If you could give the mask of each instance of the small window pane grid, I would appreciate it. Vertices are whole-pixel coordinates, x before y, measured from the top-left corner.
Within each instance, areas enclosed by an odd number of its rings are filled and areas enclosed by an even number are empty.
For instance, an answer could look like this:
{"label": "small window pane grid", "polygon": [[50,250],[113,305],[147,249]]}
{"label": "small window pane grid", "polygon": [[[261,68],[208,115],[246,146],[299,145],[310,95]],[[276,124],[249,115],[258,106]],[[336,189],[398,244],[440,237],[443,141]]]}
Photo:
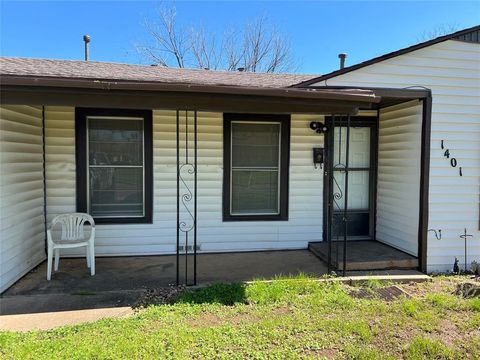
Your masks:
{"label": "small window pane grid", "polygon": [[[368,212],[370,207],[369,201],[370,163],[370,141],[371,132],[370,127],[351,127],[350,130],[349,168],[350,176],[348,196],[349,200],[347,206],[348,210],[363,211]],[[334,169],[334,173],[335,183],[343,195],[344,192],[345,173],[343,168],[346,163],[346,137],[347,128],[338,126],[334,130],[334,164],[338,165]],[[343,209],[344,205],[344,197],[337,200],[338,208]]]}
{"label": "small window pane grid", "polygon": [[94,218],[140,218],[145,216],[144,161],[144,125],[143,118],[117,117],[106,117],[88,116],[86,121],[87,147],[88,160],[87,167],[87,210]]}
{"label": "small window pane grid", "polygon": [[256,114],[224,113],[224,148],[223,211],[223,221],[288,221],[289,152],[290,132],[290,115],[282,114]]}
{"label": "small window pane grid", "polygon": [[[368,238],[373,236],[372,219],[372,186],[373,169],[372,160],[374,162],[372,147],[375,134],[373,121],[361,118],[356,125],[354,119],[350,129],[350,138],[348,166],[349,177],[348,200],[348,235],[351,239],[358,238]],[[332,138],[333,157],[333,175],[332,190],[335,201],[332,217],[332,234],[336,237],[343,236],[343,209],[345,205],[345,166],[347,162],[346,155],[347,146],[346,142],[347,134],[347,129],[340,119],[340,124],[335,126]]]}
{"label": "small window pane grid", "polygon": [[153,209],[153,168],[152,159],[153,155],[152,138],[152,110],[127,109],[84,108],[78,107],[75,110],[76,177],[76,204],[77,212],[86,212],[92,214],[97,224],[137,224],[152,223]]}
{"label": "small window pane grid", "polygon": [[281,122],[274,122],[231,121],[231,149],[230,154],[231,158],[230,179],[230,215],[280,215],[280,180],[281,148]]}

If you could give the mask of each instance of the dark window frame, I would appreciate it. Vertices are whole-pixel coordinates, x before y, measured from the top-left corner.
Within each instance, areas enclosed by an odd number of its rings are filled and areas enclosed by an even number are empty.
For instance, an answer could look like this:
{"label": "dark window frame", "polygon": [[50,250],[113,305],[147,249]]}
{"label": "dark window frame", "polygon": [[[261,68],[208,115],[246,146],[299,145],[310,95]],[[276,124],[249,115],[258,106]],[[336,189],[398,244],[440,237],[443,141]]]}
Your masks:
{"label": "dark window frame", "polygon": [[153,219],[153,141],[152,110],[118,109],[92,108],[75,108],[75,115],[76,162],[76,206],[78,212],[88,212],[88,203],[87,199],[88,193],[87,173],[88,169],[87,163],[88,159],[87,148],[87,117],[92,116],[133,117],[142,117],[144,122],[143,126],[144,132],[144,208],[145,213],[143,217],[111,217],[93,218],[97,224],[115,224],[152,223]]}
{"label": "dark window frame", "polygon": [[[224,113],[223,134],[223,166],[223,221],[288,221],[289,197],[289,174],[290,152],[290,132],[291,116],[283,114],[251,114],[229,113]],[[231,153],[231,123],[235,121],[256,122],[276,122],[281,124],[280,169],[280,208],[279,214],[273,215],[232,215],[230,212],[230,193]]]}

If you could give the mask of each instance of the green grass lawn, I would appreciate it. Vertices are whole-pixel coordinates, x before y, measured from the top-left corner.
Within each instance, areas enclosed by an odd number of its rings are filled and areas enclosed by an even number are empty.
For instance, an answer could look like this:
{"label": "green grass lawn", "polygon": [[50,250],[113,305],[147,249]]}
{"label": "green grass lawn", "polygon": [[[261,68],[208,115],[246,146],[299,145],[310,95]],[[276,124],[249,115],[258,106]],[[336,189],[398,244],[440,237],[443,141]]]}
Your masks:
{"label": "green grass lawn", "polygon": [[[377,298],[361,299],[351,295],[355,289],[336,282],[322,283],[305,277],[292,280],[279,280],[271,283],[257,282],[247,286],[241,284],[225,285],[219,284],[193,292],[184,292],[174,304],[150,306],[127,318],[104,320],[89,324],[66,327],[49,331],[37,331],[23,334],[10,332],[0,333],[0,357],[10,359],[83,359],[87,358],[104,359],[159,359],[168,358],[183,359],[202,358],[245,359],[347,358],[356,359],[451,359],[480,358],[480,299],[464,299],[451,294],[459,278],[436,278],[433,282],[417,284],[398,285],[413,296],[399,298],[389,302]],[[366,288],[373,289],[384,285],[370,282]]]}

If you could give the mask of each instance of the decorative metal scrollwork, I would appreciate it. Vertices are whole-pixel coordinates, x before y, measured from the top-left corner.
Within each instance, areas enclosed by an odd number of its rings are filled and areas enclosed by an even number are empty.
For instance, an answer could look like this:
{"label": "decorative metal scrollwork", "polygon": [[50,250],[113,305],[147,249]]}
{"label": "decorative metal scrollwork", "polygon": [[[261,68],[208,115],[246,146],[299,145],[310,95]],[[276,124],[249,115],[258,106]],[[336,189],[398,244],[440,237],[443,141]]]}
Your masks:
{"label": "decorative metal scrollwork", "polygon": [[[333,190],[333,198],[339,210],[341,210],[339,205],[338,204],[335,200],[341,200],[343,197],[343,193],[342,189],[334,175],[332,179],[336,190]],[[335,170],[339,170],[345,169],[345,165],[340,163],[338,163],[332,168]]]}
{"label": "decorative metal scrollwork", "polygon": [[195,218],[190,208],[194,204],[191,204],[193,198],[193,194],[186,181],[182,173],[186,169],[187,174],[194,175],[196,170],[194,165],[190,163],[185,163],[180,166],[179,178],[183,186],[185,192],[180,196],[183,207],[187,214],[190,220],[179,220],[179,227],[180,231],[185,232],[189,232],[193,230],[195,222]]}

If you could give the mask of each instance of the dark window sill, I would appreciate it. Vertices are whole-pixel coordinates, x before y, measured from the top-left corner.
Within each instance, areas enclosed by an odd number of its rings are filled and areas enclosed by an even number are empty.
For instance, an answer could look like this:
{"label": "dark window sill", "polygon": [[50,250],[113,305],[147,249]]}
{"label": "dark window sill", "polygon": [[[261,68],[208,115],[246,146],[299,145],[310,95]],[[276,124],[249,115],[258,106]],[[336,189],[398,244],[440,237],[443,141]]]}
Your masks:
{"label": "dark window sill", "polygon": [[224,215],[223,218],[223,222],[245,221],[288,221],[288,216],[282,215],[247,215],[243,216],[233,215]]}
{"label": "dark window sill", "polygon": [[152,224],[153,222],[151,218],[94,218],[95,223],[101,225],[105,225],[114,224],[118,225],[125,224]]}

